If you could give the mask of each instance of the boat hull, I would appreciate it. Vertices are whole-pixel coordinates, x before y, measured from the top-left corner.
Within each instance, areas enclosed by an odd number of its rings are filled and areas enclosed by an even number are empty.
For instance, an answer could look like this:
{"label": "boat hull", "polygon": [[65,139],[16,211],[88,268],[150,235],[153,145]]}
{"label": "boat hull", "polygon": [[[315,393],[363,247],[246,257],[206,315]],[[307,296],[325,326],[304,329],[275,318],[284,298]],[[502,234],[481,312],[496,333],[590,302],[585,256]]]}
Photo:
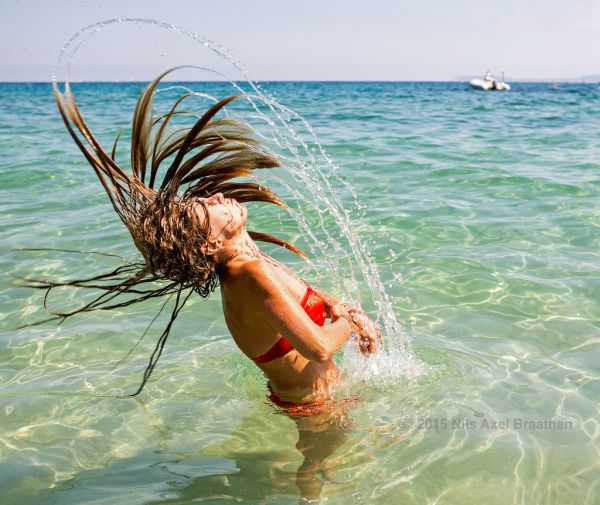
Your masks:
{"label": "boat hull", "polygon": [[506,91],[510,90],[510,85],[504,82],[494,82],[489,80],[479,79],[472,79],[469,83],[471,88],[473,89],[485,91]]}

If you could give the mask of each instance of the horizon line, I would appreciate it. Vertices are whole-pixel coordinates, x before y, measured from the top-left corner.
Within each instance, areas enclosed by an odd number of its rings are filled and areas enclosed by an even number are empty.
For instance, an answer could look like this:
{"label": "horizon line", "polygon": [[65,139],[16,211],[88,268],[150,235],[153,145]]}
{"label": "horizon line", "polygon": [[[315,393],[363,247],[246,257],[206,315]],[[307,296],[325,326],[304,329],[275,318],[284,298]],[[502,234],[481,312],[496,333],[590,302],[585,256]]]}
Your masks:
{"label": "horizon line", "polygon": [[[459,84],[468,83],[472,77],[465,77],[448,80],[446,79],[426,79],[422,80],[416,79],[255,79],[247,81],[243,80],[236,80],[232,81],[222,80],[164,80],[160,82],[168,83],[227,83],[231,82],[240,83],[245,82],[268,83],[454,83]],[[539,83],[556,84],[554,83],[577,84],[593,84],[600,83],[600,76],[588,76],[577,79],[567,78],[558,78],[554,79],[542,78],[521,78],[509,79],[510,83],[520,84]],[[119,84],[128,83],[134,84],[138,83],[142,84],[151,82],[151,80],[98,80],[94,79],[86,80],[72,80],[67,82],[74,84],[95,83]],[[0,79],[0,84],[52,84],[53,80],[4,80]],[[64,84],[66,81],[60,79],[57,83]]]}

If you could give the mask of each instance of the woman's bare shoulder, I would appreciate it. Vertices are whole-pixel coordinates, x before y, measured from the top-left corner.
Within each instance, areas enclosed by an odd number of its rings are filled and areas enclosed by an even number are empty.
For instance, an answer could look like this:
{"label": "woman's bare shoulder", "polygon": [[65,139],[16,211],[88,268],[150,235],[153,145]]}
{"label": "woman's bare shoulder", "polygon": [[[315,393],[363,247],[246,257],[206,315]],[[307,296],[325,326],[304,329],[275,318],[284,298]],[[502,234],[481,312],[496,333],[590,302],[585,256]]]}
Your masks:
{"label": "woman's bare shoulder", "polygon": [[271,284],[272,272],[268,264],[259,258],[242,261],[237,261],[228,266],[227,278],[226,282],[231,285],[244,285],[250,287],[265,287]]}

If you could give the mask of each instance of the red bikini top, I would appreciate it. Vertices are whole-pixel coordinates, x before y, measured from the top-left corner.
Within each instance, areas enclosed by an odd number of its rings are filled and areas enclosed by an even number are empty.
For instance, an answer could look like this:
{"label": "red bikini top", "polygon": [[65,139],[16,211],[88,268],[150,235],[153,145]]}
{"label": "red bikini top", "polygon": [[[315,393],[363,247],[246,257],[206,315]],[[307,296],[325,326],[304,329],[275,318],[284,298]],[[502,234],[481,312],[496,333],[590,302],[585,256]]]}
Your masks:
{"label": "red bikini top", "polygon": [[[327,316],[325,309],[325,304],[321,298],[308,284],[305,294],[300,304],[308,316],[319,326],[323,326]],[[295,348],[282,336],[272,348],[262,355],[256,358],[251,358],[255,363],[259,364],[268,362],[284,356]]]}

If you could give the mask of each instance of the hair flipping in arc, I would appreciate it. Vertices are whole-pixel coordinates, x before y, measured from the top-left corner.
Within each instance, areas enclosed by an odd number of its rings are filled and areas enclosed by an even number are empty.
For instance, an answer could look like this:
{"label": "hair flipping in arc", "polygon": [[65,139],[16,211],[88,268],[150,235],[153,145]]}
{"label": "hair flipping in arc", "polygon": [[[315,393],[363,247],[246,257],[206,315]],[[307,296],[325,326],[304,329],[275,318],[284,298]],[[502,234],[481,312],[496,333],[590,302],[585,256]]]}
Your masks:
{"label": "hair flipping in arc", "polygon": [[[108,273],[86,279],[69,281],[64,283],[26,279],[31,287],[45,290],[44,306],[54,319],[63,320],[78,313],[126,306],[151,298],[175,295],[175,302],[169,322],[159,338],[143,376],[143,381],[133,396],[141,392],[157,363],[174,321],[193,291],[206,298],[218,285],[218,265],[214,257],[202,255],[200,247],[208,238],[208,219],[199,219],[195,211],[197,198],[210,196],[218,192],[239,202],[260,201],[285,206],[275,193],[269,189],[250,182],[232,182],[233,178],[250,176],[255,169],[279,167],[280,163],[276,156],[259,144],[250,125],[240,120],[214,117],[223,107],[241,95],[230,96],[212,106],[190,127],[182,127],[167,133],[174,116],[191,113],[179,110],[180,104],[194,93],[188,93],[177,99],[168,113],[153,116],[153,100],[158,84],[173,68],[164,72],[147,86],[138,99],[133,116],[130,173],[120,167],[115,160],[118,136],[110,155],[104,150],[84,120],[67,83],[63,94],[54,82],[54,93],[59,111],[72,138],[94,170],[106,192],[114,209],[130,233],[145,261],[124,265]],[[68,312],[53,312],[47,306],[48,296],[53,287],[71,286],[101,290],[101,294],[81,308]],[[305,257],[304,253],[291,244],[269,234],[248,231],[252,239],[275,243]],[[173,159],[157,188],[158,174],[166,159]],[[124,301],[116,300],[120,295],[128,295]],[[157,286],[153,281],[164,281]]]}

